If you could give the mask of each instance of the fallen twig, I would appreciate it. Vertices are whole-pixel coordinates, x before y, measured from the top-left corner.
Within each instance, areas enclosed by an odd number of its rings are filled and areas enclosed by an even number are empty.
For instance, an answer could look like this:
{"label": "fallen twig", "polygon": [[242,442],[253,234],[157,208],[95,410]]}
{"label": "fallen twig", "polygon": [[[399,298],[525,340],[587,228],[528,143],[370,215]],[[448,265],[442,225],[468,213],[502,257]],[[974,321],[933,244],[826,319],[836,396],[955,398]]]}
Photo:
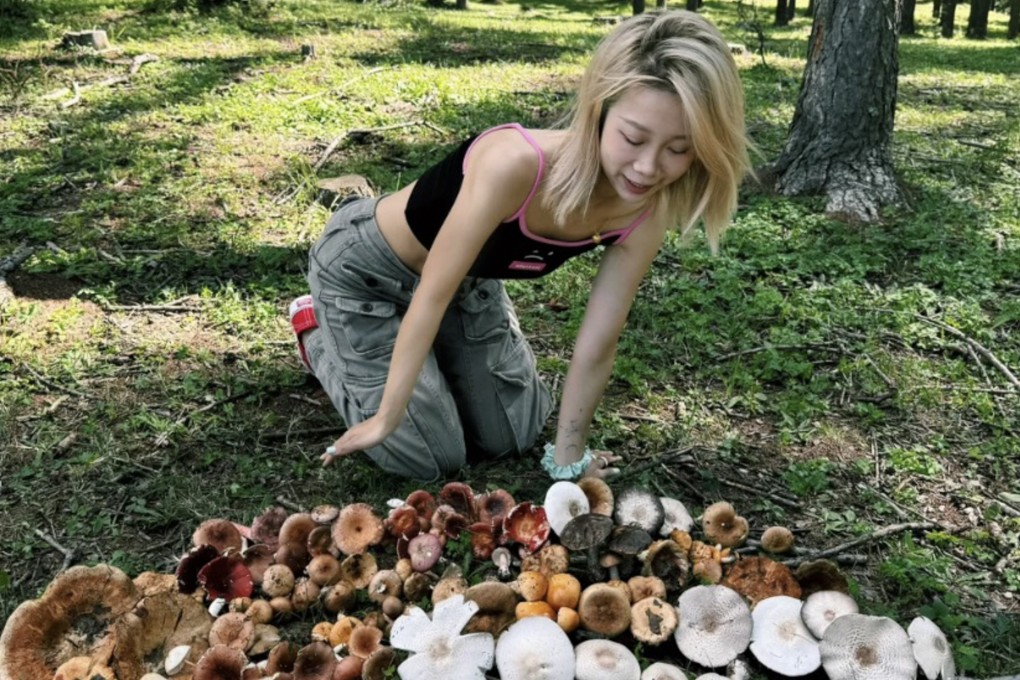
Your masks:
{"label": "fallen twig", "polygon": [[634,476],[654,467],[670,462],[681,465],[689,464],[695,462],[695,457],[689,454],[695,449],[694,445],[668,451],[658,455],[654,456],[649,460],[635,465],[629,465],[617,475],[612,478],[614,483],[627,478]]}
{"label": "fallen twig", "polygon": [[157,56],[149,54],[141,54],[143,55],[138,55],[132,58],[130,67],[129,68],[129,74],[132,75],[136,74],[144,64],[160,61]]}
{"label": "fallen twig", "polygon": [[61,567],[60,572],[65,570],[75,561],[75,554],[73,550],[66,548],[54,539],[39,529],[32,529],[36,535],[60,553],[64,555],[64,561]]}
{"label": "fallen twig", "polygon": [[298,504],[293,501],[282,495],[278,495],[275,500],[282,506],[288,509],[292,510],[296,512],[303,512],[306,510]]}
{"label": "fallen twig", "polygon": [[804,562],[811,561],[843,553],[848,550],[884,537],[907,531],[925,531],[940,528],[937,524],[930,522],[913,522],[886,526],[868,534],[830,548],[788,560],[782,563],[788,566],[796,566]]}
{"label": "fallen twig", "polygon": [[715,361],[721,361],[742,356],[759,353],[772,350],[810,350],[832,352],[838,352],[842,351],[840,347],[822,343],[805,343],[803,344],[771,344],[729,353],[715,357]]}
{"label": "fallen twig", "polygon": [[773,493],[767,492],[765,490],[721,477],[716,477],[720,484],[752,493],[757,495],[766,497],[774,501],[778,504],[789,508],[798,510],[802,508],[802,503]]}
{"label": "fallen twig", "polygon": [[88,394],[63,386],[50,380],[37,372],[30,366],[22,362],[21,366],[34,377],[36,381],[49,388],[64,392],[73,396],[87,399],[91,397]]}
{"label": "fallen twig", "polygon": [[263,435],[262,438],[269,441],[278,440],[285,440],[294,437],[327,435],[338,435],[343,431],[343,427],[339,425],[332,427],[309,428],[297,430],[279,431],[270,432]]}
{"label": "fallen twig", "polygon": [[102,310],[110,312],[112,311],[123,312],[150,312],[173,313],[201,312],[203,308],[194,306],[174,305],[104,305]]}
{"label": "fallen twig", "polygon": [[73,97],[69,100],[66,101],[61,104],[61,108],[65,109],[75,105],[80,102],[81,98],[81,90],[77,82],[78,81],[72,81],[73,91]]}
{"label": "fallen twig", "polygon": [[933,325],[962,340],[988,360],[996,369],[1000,371],[1014,387],[1020,388],[1020,380],[1012,373],[1010,369],[997,358],[993,353],[978,342],[961,331],[950,325],[923,315],[915,314],[916,318]]}
{"label": "fallen twig", "polygon": [[393,70],[397,67],[391,66],[374,68],[354,78],[352,78],[335,88],[306,95],[294,100],[293,104],[297,104],[323,96],[340,94],[345,89],[349,86],[379,72]]}

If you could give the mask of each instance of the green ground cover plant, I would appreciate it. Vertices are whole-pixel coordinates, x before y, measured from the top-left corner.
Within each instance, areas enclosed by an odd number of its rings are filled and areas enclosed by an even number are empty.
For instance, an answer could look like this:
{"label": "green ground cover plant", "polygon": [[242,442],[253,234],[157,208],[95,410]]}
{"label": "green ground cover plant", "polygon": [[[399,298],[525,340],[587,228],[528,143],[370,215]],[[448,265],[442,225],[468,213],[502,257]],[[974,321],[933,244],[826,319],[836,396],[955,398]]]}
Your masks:
{"label": "green ground cover plant", "polygon": [[[280,499],[301,507],[403,496],[418,485],[385,477],[361,459],[322,469],[317,456],[343,429],[323,392],[300,370],[284,314],[289,300],[305,291],[306,252],[329,215],[317,202],[317,179],[358,172],[382,193],[408,182],[465,135],[505,121],[547,126],[565,111],[587,54],[608,28],[592,18],[628,14],[624,3],[555,1],[437,9],[406,2],[147,3],[142,0],[43,0],[5,4],[0,42],[0,259],[33,246],[0,293],[0,620],[39,591],[65,563],[108,562],[130,573],[172,570],[200,520],[220,516],[244,522]],[[918,4],[919,35],[903,39],[894,151],[905,199],[874,225],[849,224],[824,217],[819,200],[785,198],[749,181],[721,256],[712,258],[701,240],[668,242],[636,301],[592,442],[627,456],[625,479],[682,499],[697,511],[720,497],[732,501],[758,532],[774,522],[795,527],[801,546],[821,549],[894,524],[925,522],[931,527],[864,543],[859,562],[846,567],[864,609],[906,622],[923,613],[945,627],[962,670],[976,678],[1020,670],[1020,385],[1020,60],[1020,46],[1005,41],[1005,15],[993,12],[989,40],[941,39],[924,2]],[[796,100],[811,21],[799,16],[785,29],[766,28],[761,55],[737,0],[707,0],[701,11],[749,51],[738,56],[748,95],[748,122],[763,164],[779,154]],[[540,281],[508,286],[550,386],[562,382],[596,260],[583,259]],[[541,499],[548,484],[535,452],[506,462],[468,466],[462,478],[478,489],[504,487],[520,498]],[[107,30],[113,50],[58,49],[63,32],[95,27]],[[672,453],[690,447],[696,462],[680,464]]]}

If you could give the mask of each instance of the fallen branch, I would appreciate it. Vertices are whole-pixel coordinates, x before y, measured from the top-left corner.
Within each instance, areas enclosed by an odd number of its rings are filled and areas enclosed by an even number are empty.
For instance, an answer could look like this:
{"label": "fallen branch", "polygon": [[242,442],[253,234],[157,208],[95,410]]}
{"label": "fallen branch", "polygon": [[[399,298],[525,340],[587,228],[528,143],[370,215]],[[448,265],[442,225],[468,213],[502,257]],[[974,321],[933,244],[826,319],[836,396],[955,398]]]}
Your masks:
{"label": "fallen branch", "polygon": [[800,502],[783,497],[766,491],[762,489],[724,478],[718,477],[719,483],[760,496],[766,497],[780,505],[793,509],[799,510],[803,507]]}
{"label": "fallen branch", "polygon": [[81,101],[81,89],[76,81],[72,81],[73,93],[73,97],[69,100],[66,101],[61,104],[61,108],[65,109],[75,105]]}
{"label": "fallen branch", "polygon": [[649,460],[636,465],[629,465],[619,474],[614,476],[611,480],[615,483],[627,478],[634,476],[654,467],[670,462],[681,465],[691,464],[696,462],[695,457],[689,454],[695,449],[694,445],[677,449],[668,451],[653,457]]}
{"label": "fallen branch", "polygon": [[1000,371],[1014,387],[1020,388],[1020,381],[1003,362],[1000,361],[993,353],[978,342],[958,329],[942,322],[916,313],[916,318],[933,325],[962,340],[988,360],[996,369]]}
{"label": "fallen branch", "polygon": [[293,501],[282,495],[278,495],[275,500],[282,506],[288,509],[292,510],[296,512],[305,512],[305,509],[298,504]]}
{"label": "fallen branch", "polygon": [[160,61],[157,56],[149,54],[141,54],[143,55],[138,55],[132,58],[129,70],[129,75],[133,75],[137,73],[144,64]]}
{"label": "fallen branch", "polygon": [[316,436],[323,435],[338,435],[342,433],[343,427],[338,425],[334,427],[325,427],[283,431],[277,431],[266,433],[262,438],[269,441],[278,440],[285,440],[291,437]]}
{"label": "fallen branch", "polygon": [[102,310],[110,312],[146,312],[177,313],[202,312],[202,307],[178,305],[103,305]]}
{"label": "fallen branch", "polygon": [[794,567],[804,562],[811,561],[836,555],[861,545],[905,531],[926,531],[941,528],[937,524],[930,522],[914,522],[887,526],[868,534],[830,548],[792,559],[786,560],[782,564]]}
{"label": "fallen branch", "polygon": [[60,553],[64,555],[64,561],[61,567],[60,571],[66,570],[75,561],[75,554],[73,550],[66,548],[54,539],[39,529],[37,528],[33,530],[36,535]]}
{"label": "fallen branch", "polygon": [[89,395],[61,385],[50,380],[40,374],[25,363],[21,363],[22,367],[33,376],[36,381],[49,388],[64,392],[70,395],[86,399],[90,399]]}
{"label": "fallen branch", "polygon": [[729,353],[715,357],[715,361],[723,361],[729,359],[763,352],[773,350],[810,350],[823,351],[835,353],[842,351],[838,346],[833,346],[829,344],[819,343],[806,343],[804,344],[771,344]]}

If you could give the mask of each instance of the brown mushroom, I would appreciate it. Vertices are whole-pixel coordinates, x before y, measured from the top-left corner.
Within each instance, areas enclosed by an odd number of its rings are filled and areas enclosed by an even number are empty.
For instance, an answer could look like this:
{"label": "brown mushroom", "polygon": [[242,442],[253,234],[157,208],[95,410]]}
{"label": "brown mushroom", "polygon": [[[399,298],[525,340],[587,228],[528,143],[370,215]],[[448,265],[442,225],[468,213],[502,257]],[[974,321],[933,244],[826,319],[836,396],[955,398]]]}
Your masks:
{"label": "brown mushroom", "polygon": [[293,671],[294,680],[331,680],[336,664],[336,659],[331,648],[323,642],[312,642],[299,650],[295,659]]}
{"label": "brown mushroom", "polygon": [[423,599],[431,596],[435,577],[427,573],[418,572],[414,572],[404,580],[403,588],[406,599],[411,603],[418,602]]}
{"label": "brown mushroom", "polygon": [[228,613],[217,618],[213,623],[209,635],[210,644],[214,646],[223,645],[245,652],[254,642],[255,634],[255,627],[253,622],[242,613]]}
{"label": "brown mushroom", "polygon": [[390,647],[380,647],[363,661],[361,680],[385,680],[388,676],[389,669],[394,667],[396,662],[396,652]]}
{"label": "brown mushroom", "polygon": [[254,585],[261,585],[264,574],[267,568],[273,564],[273,559],[274,551],[264,544],[255,544],[246,549],[242,554],[243,560],[245,565],[248,569]]}
{"label": "brown mushroom", "polygon": [[309,555],[313,558],[317,556],[324,555],[334,556],[338,551],[333,543],[331,526],[325,525],[317,525],[308,535],[306,547]]}
{"label": "brown mushroom", "polygon": [[614,505],[614,495],[608,484],[602,479],[595,477],[583,477],[577,483],[588,499],[589,503],[589,512],[605,516],[612,516]]}
{"label": "brown mushroom", "polygon": [[317,602],[321,590],[319,585],[307,578],[297,579],[294,588],[291,594],[291,600],[293,608],[295,612],[303,612]]}
{"label": "brown mushroom", "polygon": [[341,580],[349,582],[355,588],[366,588],[378,570],[377,562],[374,556],[368,553],[356,553],[348,556],[340,563]]}
{"label": "brown mushroom", "polygon": [[252,523],[251,532],[253,540],[264,544],[275,551],[279,544],[278,536],[280,529],[287,518],[287,511],[280,506],[266,508]]}
{"label": "brown mushroom", "polygon": [[465,601],[475,602],[478,606],[478,610],[464,627],[463,633],[474,633],[483,632],[498,636],[515,620],[515,609],[518,600],[517,595],[510,586],[505,583],[493,581],[487,581],[472,586],[465,591],[464,596]]}
{"label": "brown mushroom", "polygon": [[426,491],[422,490],[418,490],[411,493],[404,502],[415,509],[420,517],[426,520],[430,520],[438,505],[434,497]]}
{"label": "brown mushroom", "polygon": [[347,645],[350,654],[365,659],[380,648],[383,635],[383,631],[375,626],[369,625],[360,625],[353,629],[348,640]]}
{"label": "brown mushroom", "polygon": [[447,482],[440,491],[437,499],[440,505],[446,504],[452,507],[459,514],[470,520],[476,517],[475,510],[475,502],[474,493],[468,485],[460,482]]}
{"label": "brown mushroom", "polygon": [[740,547],[746,540],[749,529],[746,519],[738,515],[731,504],[724,501],[719,501],[706,508],[702,518],[702,528],[708,542],[730,548]]}
{"label": "brown mushroom", "polygon": [[203,545],[192,549],[180,559],[175,572],[179,591],[185,594],[195,593],[199,586],[198,575],[202,568],[211,561],[219,557],[219,550],[213,545]]}
{"label": "brown mushroom", "polygon": [[770,553],[783,554],[790,552],[794,545],[795,539],[793,534],[788,528],[780,526],[773,526],[767,528],[763,533],[761,539],[761,545],[762,549]]}
{"label": "brown mushroom", "polygon": [[382,521],[378,518],[370,505],[363,503],[354,503],[343,508],[333,525],[332,532],[334,542],[342,553],[346,555],[354,555],[363,553],[368,547],[378,544],[383,539],[384,529]]}
{"label": "brown mushroom", "polygon": [[577,610],[579,615],[581,628],[610,637],[618,635],[629,628],[631,613],[629,600],[620,590],[604,583],[597,583],[589,586],[582,592]]}
{"label": "brown mushroom", "polygon": [[336,583],[340,578],[340,564],[336,557],[330,554],[321,554],[312,558],[306,569],[310,579],[319,586],[327,586]]}
{"label": "brown mushroom", "polygon": [[656,576],[633,576],[626,582],[631,592],[631,601],[635,603],[650,597],[665,598],[667,594],[666,586],[662,579]]}
{"label": "brown mushroom", "polygon": [[749,557],[734,563],[721,583],[741,594],[753,605],[766,598],[781,595],[785,595],[799,599],[802,593],[799,585],[788,567],[765,557]]}
{"label": "brown mushroom", "polygon": [[631,608],[631,617],[630,630],[635,639],[653,646],[661,644],[672,637],[678,625],[678,616],[675,608],[658,597],[652,596],[636,601]]}
{"label": "brown mushroom", "polygon": [[356,589],[351,583],[341,580],[326,589],[321,595],[324,608],[328,611],[335,613],[347,610],[355,604],[356,600]]}
{"label": "brown mushroom", "polygon": [[394,596],[399,597],[402,592],[403,583],[395,571],[390,569],[378,570],[371,580],[368,586],[368,595],[370,600],[380,604],[389,597]]}
{"label": "brown mushroom", "polygon": [[227,645],[214,645],[205,652],[194,668],[192,676],[193,680],[221,680],[225,678],[240,678],[242,670],[247,662],[247,658],[241,650]]}
{"label": "brown mushroom", "polygon": [[233,523],[225,519],[210,519],[201,523],[192,535],[193,546],[211,545],[215,547],[219,553],[223,553],[229,550],[240,552],[243,543],[241,534]]}
{"label": "brown mushroom", "polygon": [[314,529],[318,526],[309,513],[294,513],[287,517],[281,526],[278,535],[278,540],[281,545],[288,544],[299,544],[307,547],[309,536]]}
{"label": "brown mushroom", "polygon": [[802,597],[806,599],[813,593],[825,590],[833,590],[849,595],[849,585],[846,577],[834,562],[823,559],[803,563],[799,565],[794,575],[802,590]]}
{"label": "brown mushroom", "polygon": [[480,521],[493,522],[500,525],[508,512],[516,505],[516,501],[512,497],[509,492],[503,489],[497,489],[482,496],[476,497],[475,505],[476,513]]}

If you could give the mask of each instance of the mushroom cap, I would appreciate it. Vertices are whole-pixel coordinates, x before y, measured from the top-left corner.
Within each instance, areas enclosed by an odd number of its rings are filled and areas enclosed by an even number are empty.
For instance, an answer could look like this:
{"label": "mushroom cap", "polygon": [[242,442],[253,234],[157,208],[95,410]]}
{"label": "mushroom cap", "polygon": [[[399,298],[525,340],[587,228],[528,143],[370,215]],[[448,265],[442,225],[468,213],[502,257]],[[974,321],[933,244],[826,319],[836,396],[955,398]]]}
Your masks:
{"label": "mushroom cap", "polygon": [[518,600],[517,595],[509,584],[496,581],[485,581],[468,588],[464,594],[465,600],[475,602],[478,606],[478,611],[468,622],[463,630],[467,633],[486,632],[498,637],[515,619],[515,610]]}
{"label": "mushroom cap", "polygon": [[660,501],[663,507],[664,513],[664,518],[658,534],[665,537],[669,536],[672,531],[677,530],[690,532],[694,524],[694,520],[684,504],[679,500],[667,497],[660,497]]}
{"label": "mushroom cap", "polygon": [[390,535],[396,538],[410,539],[417,535],[421,530],[421,524],[420,517],[417,511],[414,507],[405,504],[404,506],[393,509],[384,523]]}
{"label": "mushroom cap", "polygon": [[341,579],[350,582],[354,588],[366,588],[378,570],[378,565],[374,556],[369,553],[361,553],[348,556],[340,563]]}
{"label": "mushroom cap", "polygon": [[709,668],[721,667],[733,660],[748,647],[751,638],[752,622],[750,609],[738,593],[726,586],[694,586],[681,594],[678,603],[679,624],[675,634],[675,639],[681,653],[687,658]]}
{"label": "mushroom cap", "polygon": [[340,510],[337,506],[329,504],[323,504],[314,507],[309,514],[316,524],[330,524],[338,517]]}
{"label": "mushroom cap", "polygon": [[424,490],[416,490],[410,494],[405,501],[407,505],[413,506],[420,516],[429,521],[438,505],[433,495]]}
{"label": "mushroom cap", "polygon": [[348,648],[351,654],[361,658],[366,659],[381,647],[381,643],[383,636],[382,630],[372,625],[359,625],[352,630],[348,641]]}
{"label": "mushroom cap", "polygon": [[380,604],[388,597],[393,596],[399,597],[402,592],[403,583],[396,571],[389,569],[384,569],[376,572],[369,583],[368,590],[369,599]]}
{"label": "mushroom cap", "polygon": [[634,526],[642,529],[650,534],[657,533],[662,524],[665,514],[661,501],[654,493],[638,487],[629,487],[620,493],[615,500],[613,515],[615,523],[620,526]]}
{"label": "mushroom cap", "polygon": [[631,612],[629,599],[621,590],[605,583],[596,583],[589,586],[582,591],[577,609],[582,628],[611,637],[621,634],[629,628]]}
{"label": "mushroom cap", "polygon": [[278,535],[279,544],[286,544],[291,543],[308,546],[308,538],[311,533],[318,525],[312,517],[310,513],[299,513],[289,515],[280,528]]}
{"label": "mushroom cap", "polygon": [[542,616],[532,616],[520,620],[513,624],[500,636],[495,649],[496,665],[502,680],[573,680],[575,667],[575,651],[572,643],[564,631],[554,622]]}
{"label": "mushroom cap", "polygon": [[623,525],[614,528],[607,542],[608,549],[620,555],[635,556],[650,546],[653,537],[643,528],[632,525]]}
{"label": "mushroom cap", "polygon": [[612,518],[598,514],[590,513],[586,515],[579,515],[568,522],[560,536],[560,542],[568,549],[574,551],[581,551],[602,545],[612,532],[614,526]]}
{"label": "mushroom cap", "polygon": [[805,599],[813,593],[823,590],[835,590],[849,595],[849,585],[846,577],[834,562],[824,559],[820,559],[800,564],[795,571],[794,575],[801,587],[802,593],[801,597]]}
{"label": "mushroom cap", "polygon": [[332,531],[329,525],[319,524],[308,534],[306,548],[311,557],[328,554],[332,555],[338,553],[333,543],[332,536]]}
{"label": "mushroom cap", "polygon": [[917,668],[910,639],[904,629],[892,619],[860,614],[847,614],[835,619],[827,629],[820,643],[820,652],[823,667],[830,680],[915,680]]}
{"label": "mushroom cap", "polygon": [[262,587],[263,592],[271,597],[279,597],[289,595],[293,589],[295,580],[293,571],[285,565],[275,564],[267,568],[263,576]]}
{"label": "mushroom cap", "polygon": [[254,586],[250,571],[246,567],[240,554],[232,553],[227,555],[214,559],[202,567],[198,574],[198,580],[205,588],[210,599],[223,598],[230,600],[239,597],[248,597],[252,594]]}
{"label": "mushroom cap", "polygon": [[328,644],[317,641],[300,648],[294,661],[293,674],[294,680],[331,680],[336,664],[336,658]]}
{"label": "mushroom cap", "polygon": [[702,518],[702,525],[703,533],[710,543],[720,545],[724,547],[737,547],[743,544],[747,537],[750,528],[746,519],[737,515],[731,503],[720,501],[709,506],[705,511]]}
{"label": "mushroom cap", "polygon": [[347,555],[361,554],[370,546],[378,543],[382,540],[384,533],[383,521],[376,515],[372,507],[365,503],[354,503],[343,508],[332,526],[332,534],[334,542],[341,552]]}
{"label": "mushroom cap", "polygon": [[608,640],[591,639],[580,643],[575,649],[575,680],[640,680],[641,670],[637,659],[631,651],[622,644]]}
{"label": "mushroom cap", "polygon": [[199,587],[198,575],[202,568],[211,561],[219,557],[219,550],[213,545],[202,545],[192,549],[180,559],[175,572],[179,591],[185,594],[193,593]]}
{"label": "mushroom cap", "polygon": [[784,676],[797,677],[812,673],[820,667],[821,661],[818,644],[804,624],[801,617],[802,601],[788,596],[775,596],[761,601],[752,609],[753,628],[750,649],[755,658],[766,667]]}
{"label": "mushroom cap", "polygon": [[908,635],[912,641],[914,657],[927,679],[934,680],[940,675],[947,680],[951,680],[957,676],[951,647],[942,630],[932,621],[926,617],[920,616],[912,620],[907,629]]}
{"label": "mushroom cap", "polygon": [[510,493],[503,489],[497,489],[476,498],[475,503],[475,511],[480,521],[491,521],[501,526],[503,519],[506,515],[516,504],[516,502]]}
{"label": "mushroom cap", "polygon": [[458,538],[461,532],[468,528],[471,520],[468,516],[460,513],[452,506],[448,504],[443,504],[438,506],[432,516],[430,523],[432,530],[454,539]]}
{"label": "mushroom cap", "polygon": [[781,526],[771,526],[764,531],[761,538],[761,545],[764,550],[771,553],[784,554],[788,552],[793,548],[795,541],[794,534],[788,528]]}
{"label": "mushroom cap", "polygon": [[288,513],[283,507],[273,506],[267,508],[253,520],[251,531],[253,540],[265,544],[275,551],[279,543],[278,535],[280,529],[287,517]]}
{"label": "mushroom cap", "polygon": [[213,623],[209,635],[210,644],[214,646],[223,645],[245,652],[252,644],[255,638],[255,624],[242,613],[229,613],[218,617]]}
{"label": "mushroom cap", "polygon": [[396,654],[392,647],[380,647],[369,656],[364,662],[361,676],[363,680],[384,680],[387,669],[394,666],[396,658]]}
{"label": "mushroom cap", "polygon": [[475,497],[473,491],[467,484],[460,482],[449,482],[444,485],[440,491],[437,499],[440,505],[444,504],[452,506],[457,513],[470,520],[476,518],[475,501]]}
{"label": "mushroom cap", "polygon": [[779,595],[786,595],[796,598],[801,598],[801,588],[788,567],[780,563],[765,557],[748,557],[733,564],[722,582],[723,585],[733,589],[748,599],[752,605],[767,598]]}
{"label": "mushroom cap", "polygon": [[264,574],[267,568],[273,564],[273,557],[274,551],[264,544],[253,544],[246,549],[242,554],[245,565],[249,570],[253,583],[257,585],[261,585]]}
{"label": "mushroom cap", "polygon": [[247,662],[247,659],[242,651],[236,648],[225,645],[214,645],[205,652],[196,664],[192,673],[193,680],[220,680],[224,678],[240,678],[242,670]]}
{"label": "mushroom cap", "polygon": [[315,583],[320,586],[327,586],[336,583],[340,576],[340,562],[332,555],[327,553],[314,556],[306,568],[309,578]]}
{"label": "mushroom cap", "polygon": [[442,546],[438,537],[430,533],[420,533],[410,540],[408,547],[408,552],[412,568],[418,572],[425,572],[432,568],[438,561],[442,553]]}
{"label": "mushroom cap", "polygon": [[655,542],[650,545],[644,559],[642,573],[647,576],[659,577],[667,588],[674,589],[682,587],[687,581],[690,574],[691,566],[687,553],[674,541],[670,539],[664,539]]}
{"label": "mushroom cap", "polygon": [[675,665],[663,662],[656,662],[646,668],[640,677],[640,680],[688,680],[686,675],[682,669]]}
{"label": "mushroom cap", "polygon": [[480,559],[485,560],[491,557],[493,552],[499,545],[499,536],[502,532],[502,526],[500,522],[498,526],[494,520],[488,521],[480,521],[472,524],[467,528],[471,536],[472,552],[474,556]]}
{"label": "mushroom cap", "polygon": [[658,645],[664,642],[673,635],[678,624],[678,618],[676,609],[658,597],[653,596],[645,598],[634,603],[631,608],[631,622],[630,629],[632,634],[637,640],[652,645]]}
{"label": "mushroom cap", "polygon": [[615,502],[614,494],[608,484],[603,480],[597,477],[582,477],[577,483],[589,500],[590,512],[601,515],[608,516],[612,516]]}
{"label": "mushroom cap", "polygon": [[523,551],[527,553],[535,552],[545,543],[549,536],[550,527],[545,510],[540,506],[533,506],[531,502],[526,501],[517,505],[508,512],[503,521],[503,530],[511,540],[522,545]]}
{"label": "mushroom cap", "polygon": [[860,612],[857,603],[848,595],[839,591],[826,591],[814,592],[805,599],[801,612],[801,616],[807,628],[816,638],[821,639],[829,625],[838,617],[847,614]]}
{"label": "mushroom cap", "polygon": [[576,516],[590,513],[589,501],[583,490],[575,483],[568,481],[557,481],[548,488],[543,505],[551,528],[556,535],[560,535],[568,522]]}
{"label": "mushroom cap", "polygon": [[439,677],[441,673],[455,671],[450,677],[473,678],[482,676],[481,670],[486,670],[492,667],[494,660],[494,641],[491,635],[484,633],[460,634],[465,625],[478,609],[476,602],[465,601],[462,595],[453,595],[436,605],[431,618],[417,607],[410,607],[408,612],[394,621],[390,635],[390,642],[393,647],[413,652],[398,668],[398,673],[403,680]]}
{"label": "mushroom cap", "polygon": [[241,533],[233,523],[225,519],[214,518],[206,520],[198,526],[192,536],[193,546],[212,545],[221,553],[229,550],[240,551],[243,544]]}

